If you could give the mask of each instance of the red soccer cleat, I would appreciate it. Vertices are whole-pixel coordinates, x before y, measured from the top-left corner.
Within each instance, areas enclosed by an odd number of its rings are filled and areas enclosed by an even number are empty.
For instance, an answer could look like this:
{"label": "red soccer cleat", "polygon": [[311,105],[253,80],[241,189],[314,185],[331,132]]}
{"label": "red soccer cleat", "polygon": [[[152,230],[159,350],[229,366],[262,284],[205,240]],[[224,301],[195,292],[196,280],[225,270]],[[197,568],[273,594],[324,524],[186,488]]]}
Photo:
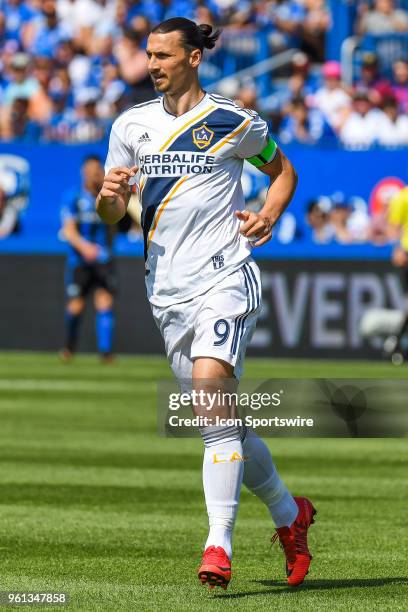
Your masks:
{"label": "red soccer cleat", "polygon": [[225,551],[222,547],[209,546],[204,552],[201,565],[198,571],[198,577],[202,584],[208,583],[211,590],[216,586],[221,586],[225,591],[231,578],[231,562]]}
{"label": "red soccer cleat", "polygon": [[272,538],[272,544],[279,537],[280,542],[285,554],[286,560],[286,565],[287,581],[289,585],[294,586],[300,585],[308,572],[312,558],[307,545],[307,530],[314,521],[313,517],[317,512],[310,501],[304,497],[293,497],[298,506],[299,511],[294,523],[289,527],[281,527],[276,529],[276,533]]}

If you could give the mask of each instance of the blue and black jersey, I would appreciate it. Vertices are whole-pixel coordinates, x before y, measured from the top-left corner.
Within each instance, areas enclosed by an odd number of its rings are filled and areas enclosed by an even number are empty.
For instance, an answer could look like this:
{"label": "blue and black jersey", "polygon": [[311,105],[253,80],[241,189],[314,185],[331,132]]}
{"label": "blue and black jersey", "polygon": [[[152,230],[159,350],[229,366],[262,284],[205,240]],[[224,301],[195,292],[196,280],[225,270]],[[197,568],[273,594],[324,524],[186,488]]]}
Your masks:
{"label": "blue and black jersey", "polygon": [[[69,219],[75,221],[80,235],[86,240],[92,243],[99,245],[101,249],[101,254],[98,263],[106,263],[112,259],[112,233],[111,228],[104,223],[97,214],[95,206],[95,196],[83,188],[67,192],[64,197],[61,212],[62,223]],[[68,265],[74,266],[83,265],[88,265],[79,252],[69,244],[68,259]]]}

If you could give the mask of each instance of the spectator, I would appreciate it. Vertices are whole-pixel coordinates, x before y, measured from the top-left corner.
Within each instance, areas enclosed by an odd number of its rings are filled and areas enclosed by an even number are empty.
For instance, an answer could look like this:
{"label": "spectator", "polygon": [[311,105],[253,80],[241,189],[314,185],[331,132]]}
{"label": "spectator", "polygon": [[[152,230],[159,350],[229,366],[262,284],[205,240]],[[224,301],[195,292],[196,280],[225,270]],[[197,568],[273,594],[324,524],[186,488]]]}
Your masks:
{"label": "spectator", "polygon": [[366,242],[368,233],[370,220],[367,211],[367,206],[365,202],[359,198],[353,198],[349,201],[342,192],[336,192],[330,196],[331,202],[331,209],[329,215],[329,220],[334,229],[334,240],[343,244],[357,243]]}
{"label": "spectator", "polygon": [[101,88],[104,90],[113,82],[120,80],[120,74],[119,67],[116,61],[112,58],[105,60],[102,64]]}
{"label": "spectator", "polygon": [[335,231],[333,226],[330,222],[329,213],[331,205],[329,198],[322,197],[315,200],[310,201],[308,205],[306,220],[307,218],[307,223],[310,229],[310,237],[313,242],[320,244],[326,244],[330,242],[334,239]]}
{"label": "spectator", "polygon": [[29,113],[31,118],[36,121],[44,124],[51,114],[52,103],[48,91],[52,74],[53,63],[51,59],[47,57],[39,57],[34,58],[33,75],[39,86],[37,90],[30,99]]}
{"label": "spectator", "polygon": [[29,99],[39,90],[39,83],[29,74],[30,56],[25,53],[18,53],[11,59],[10,66],[10,82],[6,87],[4,93],[4,103],[8,105],[12,104],[13,100],[19,97]]}
{"label": "spectator", "polygon": [[299,47],[302,28],[302,23],[306,15],[306,11],[302,4],[293,0],[264,0],[255,4],[255,9],[257,13],[257,22],[262,25],[272,25],[274,28],[270,40],[273,49],[276,50],[292,46]]}
{"label": "spectator", "polygon": [[310,96],[315,91],[315,85],[314,81],[310,75],[310,64],[308,56],[304,53],[299,51],[293,55],[290,67],[291,73],[289,79],[282,82],[277,82],[274,87],[273,96],[273,108],[283,108],[294,98]]}
{"label": "spectator", "polygon": [[19,46],[22,46],[24,42],[24,35],[26,27],[36,14],[36,10],[32,8],[22,0],[8,0],[1,4],[1,9],[4,15],[4,33],[6,41],[13,40],[17,42]]}
{"label": "spectator", "polygon": [[282,120],[290,111],[291,107],[291,100],[298,98],[305,98],[307,103],[308,98],[314,93],[315,89],[314,79],[310,75],[310,64],[308,56],[304,53],[299,51],[293,55],[290,68],[291,72],[289,79],[282,82],[279,81],[275,84],[273,92],[268,101],[268,109],[274,131],[278,131]]}
{"label": "spectator", "polygon": [[408,59],[400,59],[395,61],[392,68],[393,70],[393,93],[398,102],[400,112],[408,113]]}
{"label": "spectator", "polygon": [[373,9],[365,11],[362,16],[358,25],[358,32],[361,34],[370,34],[377,35],[402,32],[408,32],[408,15],[407,11],[400,9],[396,9],[394,0],[374,0],[374,4]]}
{"label": "spectator", "polygon": [[107,130],[108,126],[105,120],[98,117],[96,109],[96,105],[100,95],[99,89],[89,87],[79,90],[76,97],[75,114],[70,131],[69,141],[73,143],[88,142],[96,142],[103,139],[107,134]]}
{"label": "spectator", "polygon": [[133,22],[136,17],[144,17],[154,24],[158,23],[164,19],[164,2],[153,2],[150,0],[134,0],[128,8],[126,5],[126,25],[129,27],[133,27]]}
{"label": "spectator", "polygon": [[408,146],[408,119],[407,115],[398,115],[398,103],[396,99],[390,96],[383,101],[382,108],[384,112],[380,119],[382,120],[377,123],[377,140],[380,145],[387,146]]}
{"label": "spectator", "polygon": [[334,231],[334,241],[344,244],[349,244],[354,242],[352,234],[349,228],[349,224],[352,212],[351,207],[345,202],[335,202],[330,212],[329,219]]}
{"label": "spectator", "polygon": [[323,116],[316,108],[309,111],[303,98],[294,98],[289,105],[289,111],[282,123],[280,134],[280,139],[285,143],[295,142],[303,144],[315,144],[324,136],[334,135],[332,130],[325,121]]}
{"label": "spectator", "polygon": [[251,109],[258,112],[258,107],[257,92],[255,86],[245,85],[239,89],[235,97],[235,103],[242,108],[246,108]]}
{"label": "spectator", "polygon": [[60,43],[69,38],[69,33],[58,21],[56,7],[54,0],[46,0],[42,5],[42,16],[38,17],[33,24],[34,30],[32,37],[32,41],[29,47],[30,52],[36,55],[51,57],[54,55]]}
{"label": "spectator", "polygon": [[[307,95],[315,91],[318,83],[316,77],[312,74],[310,69],[311,65],[309,56],[305,53],[301,51],[297,51],[292,57],[291,66],[291,77],[297,77],[301,77],[304,87],[303,94]],[[290,86],[291,78],[289,80],[289,88]]]}
{"label": "spectator", "polygon": [[202,23],[206,23],[216,28],[216,19],[214,14],[208,6],[200,5],[196,9],[194,19],[195,22],[199,24]]}
{"label": "spectator", "polygon": [[249,0],[217,0],[211,4],[213,14],[218,16],[218,23],[222,24],[225,28],[225,32],[240,28],[244,29],[248,28],[253,29],[254,25],[256,5],[252,4]]}
{"label": "spectator", "polygon": [[163,3],[164,15],[164,19],[174,18],[181,15],[189,19],[194,20],[197,0],[171,0],[173,1]]}
{"label": "spectator", "polygon": [[82,42],[82,46],[90,56],[111,57],[114,41],[120,38],[122,31],[115,18],[117,8],[114,3],[107,0],[99,0],[99,9],[102,10],[101,16],[93,28],[88,31],[85,30]]}
{"label": "spectator", "polygon": [[39,124],[31,120],[28,113],[29,103],[28,98],[20,97],[15,97],[10,107],[4,117],[4,121],[2,133],[3,140],[12,140],[18,142],[22,142],[33,143],[38,142],[41,136],[41,128]]}
{"label": "spectator", "polygon": [[70,63],[71,63],[75,56],[75,49],[72,40],[65,39],[60,42],[55,51],[53,55],[56,65],[63,67],[68,67]]}
{"label": "spectator", "polygon": [[324,58],[325,35],[331,25],[331,16],[326,4],[325,0],[304,0],[304,2],[307,12],[303,22],[303,31],[302,35],[303,41],[302,45],[314,61],[322,62]]}
{"label": "spectator", "polygon": [[0,41],[2,41],[6,39],[6,20],[5,15],[4,13],[0,11]]}
{"label": "spectator", "polygon": [[156,95],[147,67],[146,54],[141,45],[142,40],[140,34],[130,29],[126,29],[122,38],[115,44],[114,52],[115,57],[118,62],[121,76],[126,83],[130,86],[129,97],[129,101],[133,104],[140,103],[155,97]]}
{"label": "spectator", "polygon": [[84,54],[77,53],[71,62],[69,63],[68,70],[69,77],[73,91],[75,92],[82,88],[87,86],[92,79],[92,63],[91,58]]}
{"label": "spectator", "polygon": [[324,79],[324,84],[311,99],[311,103],[315,108],[319,109],[333,130],[337,131],[344,120],[345,115],[351,104],[351,98],[341,83],[341,68],[339,63],[334,61],[329,61],[324,64],[322,72]]}
{"label": "spectator", "polygon": [[388,224],[389,208],[390,203],[395,196],[400,192],[401,188],[400,186],[398,187],[384,189],[379,192],[378,197],[380,201],[380,205],[375,207],[371,206],[371,213],[367,236],[368,241],[376,245],[384,245],[393,241],[390,233]]}
{"label": "spectator", "polygon": [[[50,120],[50,130],[46,130],[45,139],[65,139],[68,123],[75,141],[78,136],[78,125],[94,128],[81,130],[81,143],[86,132],[93,140],[95,126],[105,134],[106,126],[124,107],[151,99],[155,94],[147,69],[145,50],[146,37],[152,25],[175,14],[190,15],[195,21],[224,25],[232,40],[224,36],[225,53],[241,52],[240,28],[247,29],[249,44],[244,64],[249,60],[252,52],[250,36],[261,27],[271,33],[272,45],[280,48],[295,44],[299,50],[293,58],[289,80],[280,76],[288,74],[282,69],[269,95],[258,101],[254,85],[242,86],[238,96],[244,106],[266,110],[277,132],[283,117],[282,134],[291,141],[315,143],[327,132],[327,123],[338,133],[350,113],[351,99],[346,87],[341,83],[340,66],[335,62],[326,62],[323,67],[323,87],[316,88],[316,65],[310,70],[310,58],[299,49],[307,49],[313,60],[322,58],[322,42],[331,20],[326,0],[98,0],[0,0],[0,122],[3,133],[7,132],[11,105],[16,98],[28,100],[29,119],[45,125]],[[383,106],[384,99],[397,98],[401,113],[408,111],[408,65],[406,59],[397,60],[393,67],[393,83],[388,83],[381,75],[378,57],[365,53],[357,89],[366,89],[372,106]],[[399,9],[392,0],[375,0],[374,7],[361,17],[361,23],[392,23],[398,32],[404,29],[408,13]],[[388,103],[381,125],[380,141],[395,142],[397,125],[405,125]],[[100,91],[94,117],[85,110],[94,104],[73,104],[79,93],[91,87]],[[223,70],[217,62],[222,54],[219,47],[213,55],[209,54],[203,68],[211,81]]]}
{"label": "spectator", "polygon": [[[138,15],[134,17],[129,25],[130,28],[139,34],[142,41],[143,48],[145,48],[148,36],[152,28],[151,22],[147,18],[147,17],[142,15]],[[210,23],[210,21],[206,21],[203,19],[198,22],[201,23]]]}
{"label": "spectator", "polygon": [[356,91],[353,97],[353,105],[339,132],[341,141],[347,148],[360,149],[368,148],[375,143],[377,132],[377,124],[382,114],[378,109],[373,109],[367,93],[364,91]]}
{"label": "spectator", "polygon": [[376,106],[380,105],[381,101],[383,97],[392,95],[392,90],[391,83],[381,76],[378,56],[374,53],[370,52],[363,53],[360,76],[360,80],[356,84],[357,89],[366,91],[372,104]]}
{"label": "spectator", "polygon": [[52,105],[49,120],[45,126],[43,136],[45,141],[52,142],[69,142],[70,136],[71,126],[74,120],[72,109],[67,108],[68,95],[61,90],[55,89],[50,92],[51,103]]}
{"label": "spectator", "polygon": [[98,2],[94,0],[58,0],[57,5],[58,18],[64,30],[68,34],[70,38],[75,40],[77,47],[83,49],[83,44],[87,42],[91,37],[94,26],[104,18],[103,2]]}
{"label": "spectator", "polygon": [[97,106],[97,111],[99,116],[112,122],[116,117],[128,107],[125,84],[119,80],[109,82],[106,87],[101,100]]}
{"label": "spectator", "polygon": [[54,71],[53,76],[51,79],[49,87],[50,95],[54,92],[58,92],[62,94],[66,99],[66,106],[72,108],[73,108],[74,104],[74,100],[72,90],[72,86],[68,70],[66,67],[57,67]]}

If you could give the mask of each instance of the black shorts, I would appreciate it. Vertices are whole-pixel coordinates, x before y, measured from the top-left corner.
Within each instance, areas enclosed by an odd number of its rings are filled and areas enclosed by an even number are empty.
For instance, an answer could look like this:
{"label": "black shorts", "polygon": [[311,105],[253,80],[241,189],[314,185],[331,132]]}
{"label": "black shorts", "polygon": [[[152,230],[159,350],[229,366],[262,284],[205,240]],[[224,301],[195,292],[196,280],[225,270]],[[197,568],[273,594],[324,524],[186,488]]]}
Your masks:
{"label": "black shorts", "polygon": [[113,262],[107,263],[84,264],[76,266],[67,266],[66,270],[65,285],[66,295],[68,299],[87,296],[93,290],[100,288],[104,289],[114,296],[117,289],[116,271]]}
{"label": "black shorts", "polygon": [[398,268],[401,284],[405,294],[408,295],[408,267],[406,266],[405,266]]}

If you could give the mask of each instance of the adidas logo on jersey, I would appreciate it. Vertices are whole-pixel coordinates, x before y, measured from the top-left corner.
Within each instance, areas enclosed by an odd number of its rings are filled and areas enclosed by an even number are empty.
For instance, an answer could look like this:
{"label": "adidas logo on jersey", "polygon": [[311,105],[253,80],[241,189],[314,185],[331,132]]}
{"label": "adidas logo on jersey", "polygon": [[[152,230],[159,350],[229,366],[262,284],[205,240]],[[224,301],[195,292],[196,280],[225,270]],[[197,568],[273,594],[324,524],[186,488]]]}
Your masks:
{"label": "adidas logo on jersey", "polygon": [[151,140],[148,133],[146,131],[138,140],[139,143],[144,142],[150,142]]}

